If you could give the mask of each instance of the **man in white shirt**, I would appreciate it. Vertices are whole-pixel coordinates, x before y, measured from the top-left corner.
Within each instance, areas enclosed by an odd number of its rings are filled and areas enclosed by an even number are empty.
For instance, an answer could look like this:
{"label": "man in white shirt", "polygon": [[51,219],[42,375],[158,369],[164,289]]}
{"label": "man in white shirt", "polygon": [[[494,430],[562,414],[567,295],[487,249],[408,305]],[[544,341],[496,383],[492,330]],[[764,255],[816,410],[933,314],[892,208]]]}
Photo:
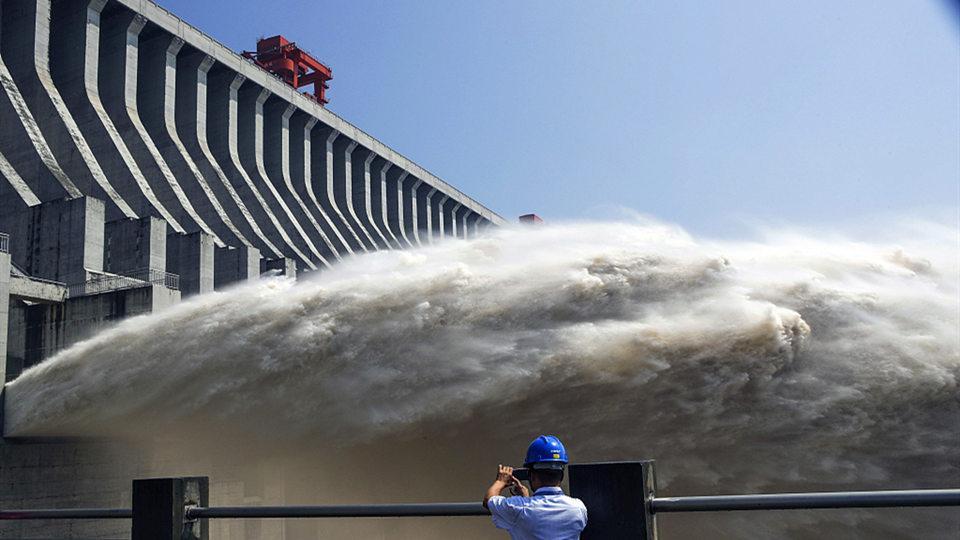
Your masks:
{"label": "man in white shirt", "polygon": [[[568,459],[565,449],[557,437],[547,435],[539,437],[530,444],[524,465],[529,471],[532,496],[525,486],[514,476],[512,467],[500,465],[496,481],[488,489],[482,505],[491,511],[494,525],[509,532],[512,540],[577,540],[587,524],[587,510],[581,500],[565,495],[560,486]],[[499,494],[508,486],[515,496],[505,498]]]}

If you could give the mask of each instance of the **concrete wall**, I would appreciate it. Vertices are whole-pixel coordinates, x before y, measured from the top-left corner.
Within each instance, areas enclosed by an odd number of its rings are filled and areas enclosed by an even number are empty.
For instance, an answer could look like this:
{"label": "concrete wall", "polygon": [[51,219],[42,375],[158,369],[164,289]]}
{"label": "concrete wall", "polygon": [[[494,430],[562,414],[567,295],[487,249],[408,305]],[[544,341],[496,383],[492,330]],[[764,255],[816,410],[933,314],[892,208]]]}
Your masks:
{"label": "concrete wall", "polygon": [[26,364],[26,303],[11,299],[8,305],[8,314],[6,335],[7,341],[7,352],[5,362],[3,362],[4,370],[4,382],[8,382],[18,377]]}
{"label": "concrete wall", "polygon": [[167,237],[166,249],[167,268],[169,272],[179,275],[179,288],[184,296],[210,292],[214,290],[215,250],[214,238],[202,232],[197,232],[189,234],[172,234]]}
{"label": "concrete wall", "polygon": [[[6,375],[7,341],[10,300],[9,294],[10,290],[10,254],[0,251],[0,387],[6,380]],[[2,402],[0,402],[0,408],[2,408]]]}
{"label": "concrete wall", "polygon": [[[343,176],[341,159],[341,168],[335,167],[335,144],[341,137],[338,131],[327,127],[321,126],[314,131],[312,144],[313,154],[312,158],[314,191],[319,193],[319,200],[322,208],[334,221],[339,232],[338,237],[345,252],[351,254],[364,252],[360,239],[351,222],[347,220],[345,208],[341,206],[342,194],[345,188],[341,186]],[[342,145],[340,149],[342,156]]]}
{"label": "concrete wall", "polygon": [[[69,109],[54,81],[51,69],[51,59],[57,55],[51,51],[51,5],[49,0],[4,0],[0,36],[0,55],[10,74],[11,84],[16,86],[27,113],[17,108],[16,112],[25,130],[36,131],[36,136],[42,136],[45,143],[42,149],[35,146],[16,148],[8,145],[6,139],[0,139],[4,145],[0,152],[16,156],[23,150],[36,150],[41,158],[56,163],[65,175],[56,179],[61,186],[71,185],[80,193],[92,195],[107,202],[107,214],[111,219],[122,217],[139,217],[106,176],[95,157],[86,135]],[[21,176],[29,176],[29,170],[19,170]],[[19,160],[13,166],[20,167]]]}
{"label": "concrete wall", "polygon": [[[288,107],[284,111],[281,119],[282,129],[282,139],[280,149],[280,155],[288,155],[286,160],[280,159],[281,171],[285,181],[289,180],[292,190],[292,194],[304,208],[311,224],[316,229],[322,240],[320,248],[327,260],[334,262],[341,260],[344,244],[339,230],[320,204],[317,193],[314,189],[312,165],[313,155],[313,130],[318,120]],[[275,162],[276,158],[268,151],[264,158],[269,162]]]}
{"label": "concrete wall", "polygon": [[146,284],[140,287],[71,298],[61,303],[49,303],[27,304],[21,301],[13,301],[10,316],[10,356],[7,363],[7,378],[12,379],[25,369],[40,362],[67,347],[129,317],[153,312],[174,304],[180,300],[180,292],[157,285]]}
{"label": "concrete wall", "polygon": [[144,271],[165,272],[167,268],[166,240],[167,236],[167,222],[158,218],[148,217],[137,220],[131,219],[116,220],[105,224],[104,269],[108,272],[129,275],[133,271]]}
{"label": "concrete wall", "polygon": [[241,247],[239,248],[216,248],[214,260],[214,288],[218,290],[233,285],[238,285],[248,281],[258,279],[260,275],[261,256],[258,249],[251,247]]}
{"label": "concrete wall", "polygon": [[[0,125],[5,126],[0,132],[0,184],[0,216],[19,212],[44,200],[66,196],[77,196],[81,193],[59,165],[44,137],[35,118],[27,105],[24,97],[3,60],[0,46],[0,87],[4,91],[0,96]],[[0,39],[5,34],[0,23]],[[3,14],[3,5],[0,1],[0,14]]]}
{"label": "concrete wall", "polygon": [[[8,381],[31,365],[125,317],[155,311],[179,301],[181,292],[165,288],[163,279],[168,267],[166,221],[152,217],[139,219],[125,218],[104,223],[105,203],[93,198],[82,198],[52,201],[36,205],[4,219],[10,234],[11,254],[0,253],[0,336],[3,349],[0,359],[0,375]],[[212,244],[208,261],[179,255],[175,259],[188,277],[188,291],[212,289]],[[203,272],[209,268],[209,286],[202,281]],[[134,276],[137,280],[119,278],[111,274]],[[151,280],[159,280],[156,285],[147,284]]]}
{"label": "concrete wall", "polygon": [[10,249],[13,262],[31,276],[71,283],[84,282],[89,272],[103,272],[104,231],[105,203],[97,199],[84,197],[70,200],[55,200],[31,207],[21,212],[0,217],[0,229],[10,233]]}
{"label": "concrete wall", "polygon": [[[80,132],[74,135],[82,158],[96,178],[103,177],[123,200],[140,216],[154,215],[171,218],[166,209],[160,205],[116,127],[106,112],[99,91],[99,76],[100,14],[107,0],[78,0],[69,2],[53,2],[50,6],[50,40],[49,45],[50,69],[54,85]],[[89,155],[83,151],[84,145],[88,148]]]}
{"label": "concrete wall", "polygon": [[177,56],[184,42],[147,24],[136,36],[137,74],[136,107],[146,133],[173,174],[173,181],[163,193],[166,197],[166,204],[176,212],[185,232],[195,232],[200,231],[217,236],[210,223],[217,224],[221,221],[215,196],[208,183],[185,148],[175,128],[177,65]]}
{"label": "concrete wall", "polygon": [[[242,480],[257,476],[257,471],[215,458],[196,454],[187,462],[173,450],[149,449],[119,442],[38,441],[24,442],[0,440],[0,508],[130,507],[132,479],[166,476],[210,475],[210,504],[219,506],[264,504],[264,500],[275,502],[282,494],[282,488],[268,478],[255,482]],[[130,520],[50,520],[44,521],[0,522],[0,539],[121,539],[130,537]],[[277,520],[211,520],[210,540],[278,539],[295,537],[285,534],[285,524]]]}

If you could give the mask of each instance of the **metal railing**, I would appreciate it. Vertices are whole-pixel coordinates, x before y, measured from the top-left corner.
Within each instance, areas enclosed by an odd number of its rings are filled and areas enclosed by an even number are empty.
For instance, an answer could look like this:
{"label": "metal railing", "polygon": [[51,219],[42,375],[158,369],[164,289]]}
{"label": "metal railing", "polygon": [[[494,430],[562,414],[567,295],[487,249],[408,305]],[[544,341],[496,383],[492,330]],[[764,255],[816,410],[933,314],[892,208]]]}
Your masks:
{"label": "metal railing", "polygon": [[[960,489],[791,493],[676,497],[656,497],[653,461],[583,464],[571,465],[570,495],[583,499],[591,519],[581,538],[587,540],[625,537],[649,540],[657,538],[656,514],[683,512],[822,509],[833,508],[930,507],[960,507]],[[207,540],[207,531],[200,521],[210,519],[286,518],[369,518],[486,516],[490,513],[479,502],[457,503],[295,506],[206,506],[209,480],[205,477],[137,480],[133,482],[133,507],[18,510],[0,510],[0,520],[111,519],[133,519],[132,540],[151,538]]]}
{"label": "metal railing", "polygon": [[[902,490],[847,492],[825,492],[715,496],[657,497],[649,501],[651,513],[774,510],[960,506],[960,489],[930,489],[926,490]],[[485,516],[491,513],[479,503],[460,503],[387,504],[371,505],[231,506],[213,507],[187,506],[184,510],[185,519],[304,518],[420,517],[454,517]],[[0,520],[93,519],[132,519],[134,510],[127,508],[75,508],[60,509],[0,510]]]}
{"label": "metal railing", "polygon": [[0,253],[9,253],[9,241],[10,239],[9,234],[5,233],[0,233]]}
{"label": "metal railing", "polygon": [[75,508],[71,509],[39,509],[17,510],[0,510],[0,521],[7,520],[47,520],[70,519],[130,519],[134,516],[132,509],[110,508]]}
{"label": "metal railing", "polygon": [[477,502],[467,503],[384,504],[372,505],[283,506],[270,506],[204,507],[194,506],[185,508],[185,516],[188,520],[197,519],[230,518],[330,518],[393,517],[457,517],[490,515],[489,511]]}
{"label": "metal railing", "polygon": [[72,298],[140,287],[150,284],[159,285],[172,290],[179,290],[179,275],[155,269],[139,269],[115,274],[106,273],[98,274],[84,282],[70,285],[68,287],[68,296]]}
{"label": "metal railing", "polygon": [[722,511],[822,509],[898,507],[947,506],[960,506],[960,489],[928,489],[922,490],[831,492],[737,495],[717,496],[655,497],[649,501],[651,513]]}
{"label": "metal railing", "polygon": [[[802,493],[654,498],[649,501],[651,513],[723,511],[820,509],[902,507],[960,506],[960,489],[863,491],[859,492],[820,492]],[[483,516],[491,513],[479,503],[430,503],[422,504],[349,505],[323,506],[191,507],[186,508],[185,516],[190,519],[233,518],[318,518],[341,517],[430,517]]]}
{"label": "metal railing", "polygon": [[26,273],[14,264],[10,264],[15,270],[15,272],[11,272],[11,278],[28,280],[60,287],[67,287],[66,283],[60,281],[44,278],[33,276]]}

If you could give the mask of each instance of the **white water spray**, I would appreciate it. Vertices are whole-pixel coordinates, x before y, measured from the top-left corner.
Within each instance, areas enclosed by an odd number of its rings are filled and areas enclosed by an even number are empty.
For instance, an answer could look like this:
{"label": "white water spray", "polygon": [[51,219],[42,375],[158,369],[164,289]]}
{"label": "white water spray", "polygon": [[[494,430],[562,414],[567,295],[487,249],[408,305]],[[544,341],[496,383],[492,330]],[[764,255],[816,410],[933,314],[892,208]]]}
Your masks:
{"label": "white water spray", "polygon": [[[7,387],[6,434],[15,436],[88,435],[153,437],[158,433],[205,432],[298,444],[319,441],[348,453],[350,448],[397,440],[408,447],[442,444],[464,456],[463,471],[485,456],[496,464],[499,450],[520,448],[538,432],[553,432],[564,437],[579,460],[657,458],[663,483],[676,495],[784,490],[952,487],[960,486],[960,326],[956,229],[924,224],[899,243],[873,244],[792,234],[771,234],[758,243],[701,242],[672,227],[650,224],[585,224],[499,230],[477,240],[448,242],[416,251],[380,253],[351,260],[316,278],[304,280],[267,279],[234,290],[201,296],[157,314],[127,320],[31,369]],[[910,519],[872,514],[852,530],[879,532],[926,530]],[[925,523],[933,535],[957,526]]]}

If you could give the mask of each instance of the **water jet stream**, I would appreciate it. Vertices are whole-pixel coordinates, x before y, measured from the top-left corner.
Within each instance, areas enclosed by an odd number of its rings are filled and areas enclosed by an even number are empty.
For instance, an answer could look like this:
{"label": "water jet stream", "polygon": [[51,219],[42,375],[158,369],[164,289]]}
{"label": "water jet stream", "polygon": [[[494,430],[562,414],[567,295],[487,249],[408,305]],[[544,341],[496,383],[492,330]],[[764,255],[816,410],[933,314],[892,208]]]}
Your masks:
{"label": "water jet stream", "polygon": [[[792,233],[770,233],[760,242],[701,241],[672,226],[648,222],[628,224],[573,224],[499,230],[471,241],[451,241],[412,251],[376,253],[353,258],[318,277],[298,282],[270,278],[233,290],[201,296],[154,315],[129,319],[33,368],[7,386],[6,434],[16,436],[98,436],[148,438],[171,432],[328,448],[326,467],[345,465],[354,448],[401,447],[410,452],[444,445],[461,471],[521,448],[534,433],[553,432],[565,438],[577,460],[656,458],[668,494],[955,487],[960,484],[960,349],[957,254],[942,247],[956,244],[955,229],[924,223],[898,243],[872,243]],[[847,535],[948,534],[957,527],[957,515],[866,512],[845,517],[808,515],[751,520],[749,534],[724,521],[717,526],[724,535],[818,537],[831,530]]]}

